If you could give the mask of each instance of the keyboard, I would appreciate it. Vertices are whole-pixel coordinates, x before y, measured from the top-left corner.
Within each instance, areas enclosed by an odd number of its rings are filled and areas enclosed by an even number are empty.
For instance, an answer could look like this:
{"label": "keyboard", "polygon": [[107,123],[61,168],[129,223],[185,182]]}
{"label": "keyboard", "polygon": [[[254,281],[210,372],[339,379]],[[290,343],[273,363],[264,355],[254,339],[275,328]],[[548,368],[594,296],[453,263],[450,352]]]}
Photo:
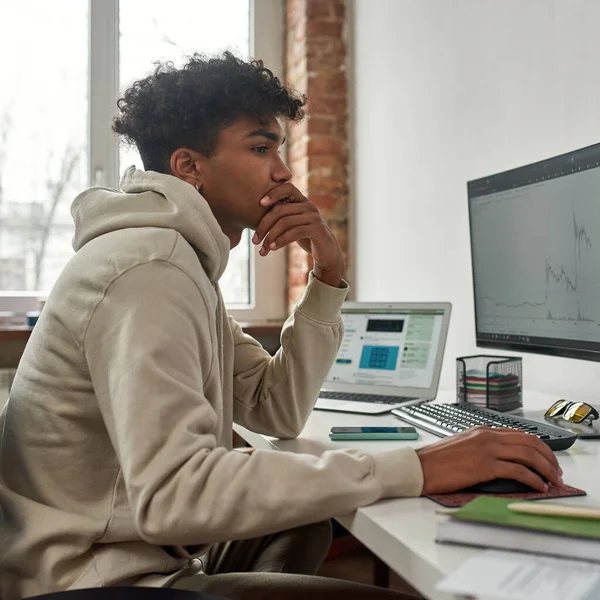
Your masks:
{"label": "keyboard", "polygon": [[547,444],[553,451],[562,450],[570,447],[577,438],[577,434],[562,428],[548,424],[519,417],[470,404],[431,404],[427,403],[396,408],[391,413],[410,424],[441,437],[445,437],[459,433],[475,426],[482,425],[497,428],[511,428],[535,435]]}
{"label": "keyboard", "polygon": [[370,394],[350,393],[342,392],[324,391],[322,390],[319,394],[319,398],[340,400],[349,401],[355,401],[371,403],[388,404],[398,404],[408,400],[413,400],[414,398]]}

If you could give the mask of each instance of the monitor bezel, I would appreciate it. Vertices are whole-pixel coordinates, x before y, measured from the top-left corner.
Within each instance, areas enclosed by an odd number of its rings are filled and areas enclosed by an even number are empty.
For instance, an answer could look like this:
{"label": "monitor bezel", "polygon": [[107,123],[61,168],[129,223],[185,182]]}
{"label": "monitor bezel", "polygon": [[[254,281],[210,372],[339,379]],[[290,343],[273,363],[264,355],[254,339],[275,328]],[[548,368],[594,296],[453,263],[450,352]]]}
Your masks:
{"label": "monitor bezel", "polygon": [[471,196],[471,187],[478,183],[494,178],[505,177],[518,172],[537,167],[543,167],[552,161],[568,158],[595,150],[600,157],[600,143],[596,143],[568,152],[560,154],[511,169],[467,181],[467,197],[469,228],[469,241],[472,288],[474,307],[473,318],[474,316],[476,347],[561,357],[600,362],[600,343],[596,344],[597,349],[573,347],[569,344],[591,343],[583,340],[573,340],[569,338],[536,338],[538,342],[524,342],[508,339],[491,339],[478,328],[478,306],[476,289],[473,242],[472,198],[481,196]]}

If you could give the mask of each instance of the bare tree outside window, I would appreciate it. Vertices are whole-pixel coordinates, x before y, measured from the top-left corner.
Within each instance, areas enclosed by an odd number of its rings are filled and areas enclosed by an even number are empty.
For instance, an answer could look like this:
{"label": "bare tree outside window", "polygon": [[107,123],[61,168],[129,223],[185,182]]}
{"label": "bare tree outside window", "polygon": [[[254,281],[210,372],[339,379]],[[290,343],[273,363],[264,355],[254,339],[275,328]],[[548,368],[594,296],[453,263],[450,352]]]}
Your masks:
{"label": "bare tree outside window", "polygon": [[[87,185],[87,108],[88,16],[87,3],[79,0],[61,0],[49,3],[42,0],[6,0],[0,4],[0,50],[6,59],[3,63],[3,79],[11,84],[0,90],[0,291],[48,291],[72,253],[73,224],[69,209],[74,196]],[[15,23],[27,23],[27,33],[20,27],[14,27]],[[38,65],[42,56],[44,68]]]}
{"label": "bare tree outside window", "polygon": [[[48,293],[72,253],[73,223],[69,210],[73,199],[90,184],[88,180],[89,78],[89,8],[87,0],[1,0],[0,5],[0,52],[3,57],[3,80],[11,84],[0,87],[0,291]],[[191,4],[186,0],[119,0],[120,33],[119,44],[121,88],[147,74],[156,60],[171,60],[179,65],[185,56],[196,52],[215,53],[229,48],[245,58],[249,52],[249,0],[196,0]],[[250,243],[247,234],[232,254],[222,284],[225,300],[231,304],[250,304],[251,264]],[[121,152],[121,166],[142,165],[136,152],[123,148]],[[107,122],[105,136],[112,139],[111,123]],[[27,22],[27,28],[14,27]]]}
{"label": "bare tree outside window", "polygon": [[69,188],[74,176],[76,168],[85,149],[76,147],[70,144],[60,153],[59,160],[60,166],[56,170],[52,154],[48,161],[49,166],[48,173],[45,183],[46,191],[45,197],[47,201],[42,211],[40,224],[36,233],[34,254],[35,258],[34,289],[39,289],[42,281],[42,272],[45,257],[59,205],[65,201],[69,202],[73,199],[66,196],[66,192]]}

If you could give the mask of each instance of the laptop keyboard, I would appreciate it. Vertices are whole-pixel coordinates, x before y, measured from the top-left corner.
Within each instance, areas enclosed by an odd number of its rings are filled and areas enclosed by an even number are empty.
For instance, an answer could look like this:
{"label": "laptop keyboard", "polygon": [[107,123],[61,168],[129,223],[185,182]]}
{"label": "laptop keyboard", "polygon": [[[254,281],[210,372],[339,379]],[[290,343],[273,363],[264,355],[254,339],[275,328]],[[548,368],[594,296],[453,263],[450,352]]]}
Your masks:
{"label": "laptop keyboard", "polygon": [[326,391],[322,391],[318,394],[320,398],[328,399],[363,402],[369,403],[388,404],[397,404],[414,398],[407,397],[378,395],[370,394],[350,393]]}

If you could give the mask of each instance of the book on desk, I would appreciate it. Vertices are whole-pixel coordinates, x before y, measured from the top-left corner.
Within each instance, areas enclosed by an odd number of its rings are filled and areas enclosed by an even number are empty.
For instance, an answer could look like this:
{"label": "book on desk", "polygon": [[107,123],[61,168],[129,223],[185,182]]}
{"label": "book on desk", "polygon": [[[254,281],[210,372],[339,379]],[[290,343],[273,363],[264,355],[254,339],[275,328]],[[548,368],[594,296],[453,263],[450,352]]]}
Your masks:
{"label": "book on desk", "polygon": [[575,558],[589,561],[600,562],[600,520],[520,513],[511,511],[508,507],[515,499],[481,496],[453,513],[443,515],[437,525],[436,541],[443,543],[454,543],[475,546]]}

